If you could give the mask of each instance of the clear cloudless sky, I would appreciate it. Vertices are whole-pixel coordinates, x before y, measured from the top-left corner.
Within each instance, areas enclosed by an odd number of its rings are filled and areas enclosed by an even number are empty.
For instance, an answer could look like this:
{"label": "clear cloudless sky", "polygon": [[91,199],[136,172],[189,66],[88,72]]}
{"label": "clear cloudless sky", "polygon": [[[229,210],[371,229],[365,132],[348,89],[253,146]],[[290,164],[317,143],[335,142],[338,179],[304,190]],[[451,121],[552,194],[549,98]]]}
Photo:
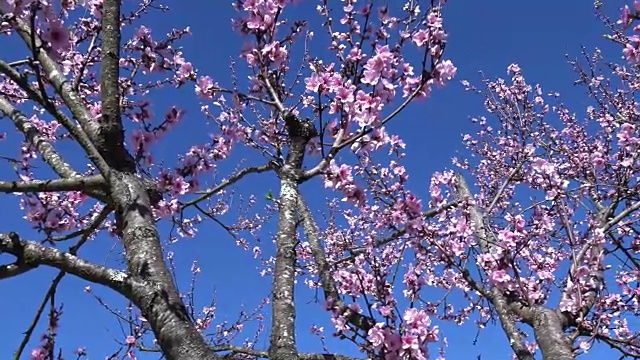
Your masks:
{"label": "clear cloudless sky", "polygon": [[[461,134],[473,131],[467,118],[484,114],[481,97],[464,92],[459,80],[467,79],[480,86],[480,70],[489,78],[506,77],[506,67],[513,62],[519,63],[530,83],[541,83],[546,91],[558,91],[567,105],[577,113],[583,113],[588,102],[583,88],[572,86],[576,76],[566,62],[565,53],[574,58],[580,56],[581,44],[591,50],[596,46],[604,47],[607,58],[618,59],[621,51],[603,41],[602,35],[607,29],[596,19],[591,1],[510,1],[506,0],[476,1],[450,0],[445,9],[445,25],[450,35],[445,55],[458,67],[458,76],[444,88],[435,89],[431,98],[411,106],[390,126],[391,132],[401,135],[407,144],[406,164],[411,175],[412,190],[427,196],[428,182],[432,172],[450,167],[452,157],[462,150]],[[178,276],[183,291],[187,290],[191,261],[197,260],[202,270],[198,285],[198,306],[205,306],[215,290],[217,303],[217,322],[235,319],[243,304],[249,311],[268,295],[270,280],[259,276],[259,263],[252,258],[252,254],[237,247],[232,239],[214,224],[208,223],[201,227],[196,237],[170,245],[180,269]],[[243,41],[231,29],[231,18],[237,16],[228,1],[189,0],[165,2],[173,9],[166,15],[152,14],[143,21],[158,37],[174,27],[190,26],[193,35],[181,42],[187,59],[197,67],[201,74],[208,74],[223,84],[229,84],[229,63],[231,58],[244,66],[238,55]],[[91,359],[103,359],[117,348],[115,341],[123,341],[125,336],[115,318],[83,290],[87,282],[67,276],[59,287],[57,299],[65,305],[57,344],[63,346],[68,358],[74,358],[71,352],[78,347],[86,347]],[[0,359],[8,359],[16,349],[56,271],[51,269],[41,268],[21,276],[0,282]],[[154,112],[161,114],[172,103],[189,112],[173,134],[170,142],[153,149],[170,164],[194,142],[206,142],[207,128],[190,84],[181,90],[152,93],[149,98],[158,106]],[[472,325],[439,324],[448,341],[447,358],[453,359],[510,359],[511,353],[500,327],[492,326],[480,332],[475,346],[476,328]],[[313,292],[301,290],[298,297],[299,344],[302,351],[321,351],[320,343],[308,331],[310,324],[323,325],[330,332],[331,326],[327,321],[328,316],[313,299]],[[17,231],[25,237],[38,238],[23,219],[15,198],[4,194],[0,206],[0,232]],[[115,241],[110,236],[100,235],[80,254],[90,260],[122,268],[115,255],[105,260]],[[107,289],[94,286],[95,292],[115,308],[123,309],[127,304]],[[306,18],[317,23],[320,19],[310,5],[292,9],[290,18]],[[15,136],[0,146],[0,155],[17,157],[19,148],[14,146],[20,138]],[[331,341],[331,350],[357,355],[350,343]],[[246,195],[258,184],[252,182],[260,177],[249,177],[240,188]],[[312,204],[326,204],[324,197],[314,198],[312,186],[304,188]],[[235,153],[221,169],[232,170],[243,155]],[[607,11],[616,15],[623,1],[606,1]],[[585,358],[597,358],[610,354],[605,351],[593,350]],[[44,328],[39,326],[28,349],[33,348]],[[5,47],[1,53],[14,61],[11,48]],[[142,354],[139,359],[155,359],[157,355]],[[258,348],[266,349],[268,338],[264,337]],[[87,162],[75,156],[74,162],[82,164]],[[248,163],[259,163],[260,159],[248,159]],[[2,174],[13,174],[3,167]],[[0,260],[9,260],[0,254]],[[302,0],[314,4],[318,1]]]}

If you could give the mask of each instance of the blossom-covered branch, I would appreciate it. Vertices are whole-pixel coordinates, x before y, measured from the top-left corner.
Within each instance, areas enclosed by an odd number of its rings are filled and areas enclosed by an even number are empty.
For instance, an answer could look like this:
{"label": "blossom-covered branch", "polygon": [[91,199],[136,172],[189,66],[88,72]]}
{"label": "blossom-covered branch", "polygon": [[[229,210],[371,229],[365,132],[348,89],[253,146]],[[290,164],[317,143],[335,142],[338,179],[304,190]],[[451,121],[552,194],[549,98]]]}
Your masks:
{"label": "blossom-covered branch", "polygon": [[[509,343],[519,360],[533,360],[534,356],[527,347],[521,334],[521,330],[516,327],[510,308],[511,304],[502,292],[497,288],[494,287],[490,289],[490,300],[496,308],[501,325],[509,341]],[[485,217],[474,203],[473,197],[467,184],[461,174],[456,174],[455,182],[459,202],[467,204],[470,217],[480,249],[484,254],[491,254],[496,252],[496,242],[488,237]],[[522,306],[520,303],[515,306]]]}
{"label": "blossom-covered branch", "polygon": [[25,20],[10,13],[5,10],[0,9],[0,15],[8,17],[25,44],[33,53],[46,75],[48,81],[50,81],[55,91],[63,100],[74,117],[80,123],[81,129],[69,122],[62,124],[76,139],[87,153],[87,155],[103,174],[103,177],[107,175],[108,169],[95,146],[92,142],[91,136],[97,132],[96,125],[93,118],[78,94],[72,87],[70,82],[65,77],[61,68],[45,50],[45,47],[40,37],[35,35],[34,31]]}
{"label": "blossom-covered branch", "polygon": [[319,276],[328,310],[332,311],[336,316],[343,317],[352,325],[366,333],[374,326],[375,320],[350,309],[341,298],[339,294],[331,273],[332,269],[326,258],[324,251],[324,246],[320,241],[318,228],[311,212],[303,199],[299,194],[298,199],[298,208],[303,223],[305,235],[309,242]]}

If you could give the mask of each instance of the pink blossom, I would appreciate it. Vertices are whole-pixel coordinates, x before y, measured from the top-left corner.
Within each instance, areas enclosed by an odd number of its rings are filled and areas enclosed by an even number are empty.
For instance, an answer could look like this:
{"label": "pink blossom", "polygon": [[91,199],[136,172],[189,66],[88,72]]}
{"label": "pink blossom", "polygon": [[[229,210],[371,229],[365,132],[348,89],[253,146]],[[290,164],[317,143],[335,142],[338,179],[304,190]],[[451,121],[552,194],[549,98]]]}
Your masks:
{"label": "pink blossom", "polygon": [[412,38],[413,42],[419,47],[423,47],[424,46],[428,43],[429,39],[429,33],[426,29],[421,29],[414,34]]}
{"label": "pink blossom", "polygon": [[376,55],[369,59],[364,67],[365,68],[364,75],[362,82],[367,84],[376,85],[378,82],[381,76],[385,76],[387,71],[389,71],[391,66],[395,64],[396,59],[394,55],[390,50],[388,45],[383,46],[376,46]]}
{"label": "pink blossom", "polygon": [[379,322],[376,326],[369,330],[367,339],[371,342],[372,346],[377,349],[381,348],[385,342],[385,335],[383,330],[382,329],[383,324]]}
{"label": "pink blossom", "polygon": [[196,90],[196,94],[202,97],[210,100],[213,96],[214,83],[210,76],[202,76],[198,78],[195,88]]}
{"label": "pink blossom", "polygon": [[286,60],[288,52],[285,46],[281,46],[280,42],[274,42],[263,47],[261,51],[262,55],[266,55],[269,59],[275,66],[279,66]]}
{"label": "pink blossom", "polygon": [[43,34],[43,40],[48,41],[53,49],[53,50],[57,52],[67,51],[72,48],[70,35],[67,29],[61,20],[53,20],[48,23],[48,31]]}
{"label": "pink blossom", "polygon": [[130,335],[126,337],[125,342],[128,345],[134,345],[136,342],[136,338],[133,336]]}
{"label": "pink blossom", "polygon": [[450,60],[445,60],[436,65],[436,70],[438,71],[440,80],[442,81],[446,80],[450,80],[456,75],[457,71],[457,69]]}

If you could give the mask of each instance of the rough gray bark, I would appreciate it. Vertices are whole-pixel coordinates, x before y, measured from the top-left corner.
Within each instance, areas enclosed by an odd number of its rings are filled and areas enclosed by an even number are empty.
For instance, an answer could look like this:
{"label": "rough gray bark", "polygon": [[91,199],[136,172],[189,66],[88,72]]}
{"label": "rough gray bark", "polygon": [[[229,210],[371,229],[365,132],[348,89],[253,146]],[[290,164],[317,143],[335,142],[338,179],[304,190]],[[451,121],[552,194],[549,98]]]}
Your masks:
{"label": "rough gray bark", "polygon": [[298,224],[298,185],[302,171],[305,150],[308,143],[317,133],[312,123],[299,119],[291,114],[285,113],[283,117],[290,141],[288,154],[284,164],[277,172],[280,179],[280,190],[278,232],[276,242],[277,250],[275,262],[273,289],[273,305],[271,335],[269,353],[269,358],[273,360],[293,360],[298,358],[295,335],[295,316],[294,293],[296,253],[295,249],[297,242],[296,235]]}
{"label": "rough gray bark", "polygon": [[136,173],[135,162],[124,146],[124,134],[121,121],[119,87],[120,11],[120,0],[105,0],[103,4],[102,29],[103,33],[102,50],[103,55],[101,67],[102,117],[97,127],[82,127],[91,139],[108,166],[109,172],[102,175],[108,179],[109,193],[114,206],[122,243],[125,250],[125,258],[130,276],[152,285],[143,292],[139,291],[131,293],[131,300],[138,306],[153,330],[159,345],[167,359],[184,359],[205,360],[217,358],[193,324],[182,301],[164,260],[160,239],[151,210],[151,201],[147,193],[146,183]]}
{"label": "rough gray bark", "polygon": [[297,214],[296,209],[297,198],[296,183],[285,167],[281,173],[280,189],[278,231],[276,243],[277,247],[273,281],[272,319],[271,336],[269,353],[270,359],[284,360],[297,358],[297,352],[295,336],[294,282],[295,278]]}
{"label": "rough gray bark", "polygon": [[562,316],[552,309],[535,307],[533,310],[533,326],[535,338],[542,352],[543,360],[574,360],[572,345],[563,330],[563,325]]}
{"label": "rough gray bark", "polygon": [[565,334],[564,330],[568,324],[565,316],[557,311],[540,305],[527,306],[516,304],[511,304],[511,309],[521,317],[523,322],[529,325],[533,328],[535,339],[542,353],[544,360],[567,360],[574,359],[572,344],[568,337]]}
{"label": "rough gray bark", "polygon": [[121,228],[121,240],[125,250],[125,257],[130,276],[150,284],[144,291],[134,291],[130,298],[139,309],[148,321],[156,336],[158,343],[167,359],[184,360],[182,359],[206,360],[219,358],[209,348],[205,340],[193,324],[181,299],[164,261],[159,235],[151,211],[150,203],[142,181],[134,174],[114,172],[110,177],[110,188],[116,213],[120,214]]}

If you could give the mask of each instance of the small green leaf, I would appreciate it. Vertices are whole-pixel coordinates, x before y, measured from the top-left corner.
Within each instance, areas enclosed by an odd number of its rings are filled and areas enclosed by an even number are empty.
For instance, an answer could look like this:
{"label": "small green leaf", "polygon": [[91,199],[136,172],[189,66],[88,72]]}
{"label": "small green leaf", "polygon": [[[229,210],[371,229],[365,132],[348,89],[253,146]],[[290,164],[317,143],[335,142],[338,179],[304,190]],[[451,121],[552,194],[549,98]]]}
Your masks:
{"label": "small green leaf", "polygon": [[266,195],[266,199],[270,201],[274,201],[275,199],[271,191],[272,190],[269,190]]}

